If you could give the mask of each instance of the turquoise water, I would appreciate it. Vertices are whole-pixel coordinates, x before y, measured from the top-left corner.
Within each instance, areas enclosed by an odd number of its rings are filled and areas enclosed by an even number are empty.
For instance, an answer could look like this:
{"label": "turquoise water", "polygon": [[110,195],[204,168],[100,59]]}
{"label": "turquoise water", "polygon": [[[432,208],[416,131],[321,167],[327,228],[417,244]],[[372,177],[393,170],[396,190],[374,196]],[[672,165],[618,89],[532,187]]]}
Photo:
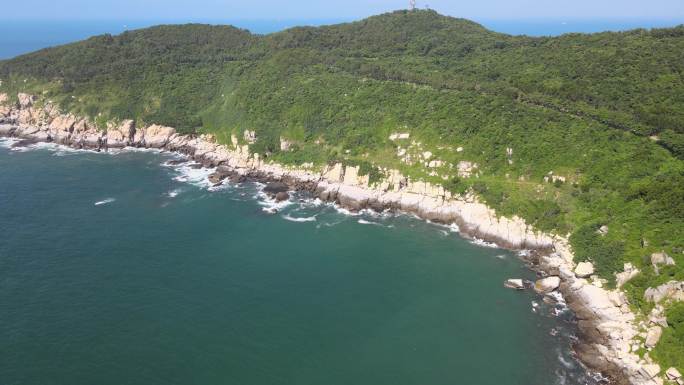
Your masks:
{"label": "turquoise water", "polygon": [[296,199],[274,216],[263,210],[269,203],[259,196],[259,185],[227,186],[210,192],[204,184],[205,171],[163,166],[172,155],[128,151],[114,155],[46,149],[11,151],[4,140],[0,155],[0,384],[96,384],[399,384],[536,385],[593,383],[570,355],[570,336],[574,329],[567,312],[558,317],[531,292],[515,292],[501,286],[506,277],[535,277],[513,253],[468,243],[451,230],[404,216],[343,215],[332,206]]}

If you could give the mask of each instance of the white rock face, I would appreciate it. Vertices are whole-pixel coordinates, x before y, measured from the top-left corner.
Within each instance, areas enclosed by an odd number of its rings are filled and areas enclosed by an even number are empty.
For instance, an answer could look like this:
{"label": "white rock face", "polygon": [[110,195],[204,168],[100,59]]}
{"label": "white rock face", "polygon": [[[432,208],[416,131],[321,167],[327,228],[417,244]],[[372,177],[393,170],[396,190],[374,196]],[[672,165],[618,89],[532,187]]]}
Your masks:
{"label": "white rock face", "polygon": [[393,141],[398,140],[402,140],[409,139],[410,137],[410,133],[392,133],[389,137],[389,139]]}
{"label": "white rock face", "polygon": [[250,144],[252,144],[256,142],[256,132],[252,130],[245,130],[243,134],[243,139]]}
{"label": "white rock face", "polygon": [[659,340],[662,335],[662,328],[659,326],[654,326],[648,330],[645,342],[646,347],[650,348],[654,348],[657,344]]}
{"label": "white rock face", "polygon": [[460,161],[457,166],[457,168],[458,176],[461,177],[466,178],[471,176],[474,170],[474,169],[478,168],[478,164],[468,161]]}
{"label": "white rock face", "polygon": [[153,125],[144,129],[144,138],[146,146],[153,148],[160,148],[165,146],[168,142],[172,135],[176,133],[174,128],[158,125]]}
{"label": "white rock face", "polygon": [[682,376],[680,372],[675,368],[674,367],[670,367],[670,368],[666,370],[666,376],[669,380],[676,381],[676,380],[681,378]]}
{"label": "white rock face", "polygon": [[669,282],[659,286],[655,288],[650,288],[646,289],[644,296],[646,300],[653,302],[658,303],[665,299],[671,299],[677,301],[684,301],[684,281],[669,281]]}
{"label": "white rock face", "polygon": [[292,145],[292,142],[291,142],[286,139],[282,137],[280,137],[280,150],[283,151],[289,151]]}
{"label": "white rock face", "polygon": [[653,253],[650,257],[651,263],[655,270],[656,274],[659,274],[659,265],[664,265],[666,266],[675,265],[674,259],[664,252]]}
{"label": "white rock face", "polygon": [[17,95],[18,97],[19,104],[21,108],[27,108],[32,106],[36,99],[36,97],[35,96],[23,93],[20,93]]}
{"label": "white rock face", "polygon": [[[643,366],[643,371],[645,375],[649,378],[653,379],[654,378],[659,374],[660,370],[660,366],[656,364],[649,364]],[[662,383],[662,381],[659,382]]]}
{"label": "white rock face", "polygon": [[576,276],[579,278],[586,278],[594,274],[594,267],[592,263],[590,262],[582,262],[578,263],[574,271]]}
{"label": "white rock face", "polygon": [[623,267],[624,271],[616,274],[616,283],[618,288],[620,288],[626,283],[637,275],[641,272],[630,263],[625,263]]}
{"label": "white rock face", "polygon": [[559,287],[561,281],[559,277],[555,276],[539,279],[535,282],[534,289],[537,293],[544,294],[549,293],[555,290]]}

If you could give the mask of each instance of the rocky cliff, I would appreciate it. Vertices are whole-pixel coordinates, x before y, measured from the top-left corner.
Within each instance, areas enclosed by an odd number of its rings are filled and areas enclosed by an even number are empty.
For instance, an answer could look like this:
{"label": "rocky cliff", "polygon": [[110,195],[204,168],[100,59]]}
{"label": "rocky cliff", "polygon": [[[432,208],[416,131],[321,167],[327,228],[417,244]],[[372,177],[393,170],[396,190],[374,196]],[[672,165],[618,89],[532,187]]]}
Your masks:
{"label": "rocky cliff", "polygon": [[647,357],[642,358],[635,353],[643,347],[644,324],[637,323],[624,295],[618,290],[607,290],[592,276],[593,268],[584,264],[576,269],[568,243],[564,238],[535,231],[520,218],[504,218],[472,196],[454,196],[443,188],[426,182],[411,180],[395,170],[387,170],[388,177],[373,186],[369,186],[368,176],[359,176],[359,168],[335,164],[319,169],[310,165],[294,168],[270,162],[259,155],[250,153],[248,146],[239,144],[235,137],[230,145],[219,144],[209,135],[179,135],[173,128],[155,125],[139,127],[131,120],[109,123],[104,127],[98,127],[89,119],[61,113],[50,101],[39,101],[33,95],[19,94],[17,103],[9,103],[7,95],[0,94],[0,135],[20,137],[26,140],[54,142],[73,147],[105,151],[111,148],[132,147],[155,148],[182,153],[210,167],[220,166],[214,178],[217,182],[232,175],[284,182],[293,188],[306,189],[324,201],[335,202],[352,210],[398,210],[414,214],[424,219],[447,224],[456,223],[463,235],[493,242],[510,249],[531,249],[538,252],[533,264],[543,275],[555,278],[541,283],[540,293],[559,289],[578,318],[581,341],[576,348],[578,355],[591,368],[608,374],[618,382],[639,385],[662,384],[659,367]]}

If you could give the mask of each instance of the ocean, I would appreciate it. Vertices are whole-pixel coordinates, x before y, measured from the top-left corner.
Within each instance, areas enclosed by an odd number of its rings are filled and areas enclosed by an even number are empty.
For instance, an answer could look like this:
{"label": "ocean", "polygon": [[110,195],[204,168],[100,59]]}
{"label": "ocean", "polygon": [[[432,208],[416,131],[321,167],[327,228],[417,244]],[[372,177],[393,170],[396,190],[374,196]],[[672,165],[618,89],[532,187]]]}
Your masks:
{"label": "ocean", "polygon": [[[176,155],[144,151],[93,152],[72,150],[50,144],[11,149],[12,140],[0,138],[0,358],[0,381],[3,385],[238,384],[364,384],[575,385],[597,383],[573,357],[571,346],[576,330],[571,313],[561,305],[547,305],[531,291],[515,291],[502,287],[506,278],[536,278],[515,253],[465,240],[452,228],[434,225],[407,215],[352,214],[300,194],[280,205],[266,199],[258,182],[212,188],[206,179],[210,170],[166,163]],[[279,213],[267,214],[267,210],[277,204]]]}
{"label": "ocean", "polygon": [[[313,26],[353,21],[349,19],[264,20],[216,20],[212,19],[186,20],[101,20],[97,21],[71,20],[62,21],[14,20],[0,21],[0,60],[52,46],[64,44],[104,33],[117,34],[127,30],[142,28],[160,24],[171,24],[193,22],[215,24],[230,24],[260,34],[266,34],[301,25],[309,25]],[[607,31],[621,31],[639,28],[656,28],[671,27],[682,24],[684,20],[675,19],[669,20],[631,19],[619,20],[556,20],[539,19],[535,20],[475,20],[491,30],[507,34],[537,36],[555,36],[567,33],[589,33]]]}

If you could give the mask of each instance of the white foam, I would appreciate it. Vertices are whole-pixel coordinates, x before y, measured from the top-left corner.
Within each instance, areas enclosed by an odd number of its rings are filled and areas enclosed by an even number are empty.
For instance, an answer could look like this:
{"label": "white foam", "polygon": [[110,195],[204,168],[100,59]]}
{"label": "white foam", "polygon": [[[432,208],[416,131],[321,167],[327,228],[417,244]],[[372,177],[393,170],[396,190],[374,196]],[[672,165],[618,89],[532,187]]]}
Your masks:
{"label": "white foam", "polygon": [[203,188],[208,188],[212,186],[212,183],[208,179],[211,174],[215,172],[215,168],[198,168],[192,167],[191,168],[192,164],[182,164],[175,167],[175,171],[180,174],[173,179],[180,182],[187,183]]}
{"label": "white foam", "polygon": [[124,147],[122,148],[112,148],[108,149],[107,153],[113,155],[115,155],[128,152],[140,152],[157,153],[161,153],[165,151],[163,149],[155,148],[133,147]]}
{"label": "white foam", "polygon": [[564,298],[561,293],[555,291],[548,294],[547,295],[553,298],[556,303],[553,309],[553,314],[557,317],[569,311],[571,311],[570,310]]}
{"label": "white foam", "polygon": [[499,248],[499,246],[494,243],[490,242],[487,242],[481,239],[473,239],[475,240],[471,240],[471,243],[476,245],[478,246],[490,248]]}
{"label": "white foam", "polygon": [[316,215],[309,217],[293,217],[287,214],[286,214],[282,216],[283,218],[289,221],[296,222],[312,222],[317,220]]}
{"label": "white foam", "polygon": [[20,141],[21,140],[16,138],[0,137],[0,147],[3,148],[12,148],[12,146]]}
{"label": "white foam", "polygon": [[94,205],[96,206],[105,205],[111,203],[115,201],[115,198],[108,198],[101,201],[95,202]]}
{"label": "white foam", "polygon": [[173,198],[174,198],[179,195],[182,191],[182,189],[178,188],[180,189],[175,189],[168,192],[167,195],[168,197]]}
{"label": "white foam", "polygon": [[289,200],[284,200],[279,202],[274,199],[270,198],[267,194],[260,190],[254,197],[259,205],[262,206],[262,210],[266,212],[272,213],[280,211],[286,207],[292,204],[293,202]]}
{"label": "white foam", "polygon": [[382,226],[382,224],[377,222],[370,221],[362,219],[359,219],[357,222],[360,224],[371,225]]}
{"label": "white foam", "polygon": [[575,363],[571,360],[566,359],[562,353],[562,352],[559,351],[558,354],[558,359],[561,364],[562,365],[567,369],[574,369],[575,367]]}
{"label": "white foam", "polygon": [[499,254],[501,255],[496,255],[495,258],[502,260],[506,259],[506,255],[504,254]]}
{"label": "white foam", "polygon": [[357,216],[361,215],[361,214],[357,212],[353,212],[340,206],[336,204],[335,203],[333,207],[334,207],[336,211],[344,215],[353,216]]}

